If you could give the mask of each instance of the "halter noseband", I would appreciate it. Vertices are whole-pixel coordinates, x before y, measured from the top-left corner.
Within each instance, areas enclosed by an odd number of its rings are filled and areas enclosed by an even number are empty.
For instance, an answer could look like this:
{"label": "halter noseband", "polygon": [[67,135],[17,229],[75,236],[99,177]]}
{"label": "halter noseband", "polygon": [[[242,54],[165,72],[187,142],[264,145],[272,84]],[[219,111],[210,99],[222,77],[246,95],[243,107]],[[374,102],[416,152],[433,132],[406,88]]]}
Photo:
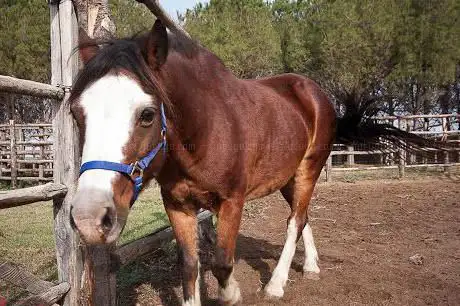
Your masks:
{"label": "halter noseband", "polygon": [[135,163],[128,164],[106,161],[100,161],[98,160],[86,162],[80,166],[80,176],[86,171],[96,169],[115,171],[127,176],[134,184],[134,193],[131,201],[131,205],[135,202],[143,186],[143,174],[145,169],[149,167],[150,164],[154,159],[160,150],[163,149],[163,152],[166,153],[167,144],[166,137],[166,133],[167,127],[163,102],[161,105],[161,131],[162,141],[143,158],[134,162]]}

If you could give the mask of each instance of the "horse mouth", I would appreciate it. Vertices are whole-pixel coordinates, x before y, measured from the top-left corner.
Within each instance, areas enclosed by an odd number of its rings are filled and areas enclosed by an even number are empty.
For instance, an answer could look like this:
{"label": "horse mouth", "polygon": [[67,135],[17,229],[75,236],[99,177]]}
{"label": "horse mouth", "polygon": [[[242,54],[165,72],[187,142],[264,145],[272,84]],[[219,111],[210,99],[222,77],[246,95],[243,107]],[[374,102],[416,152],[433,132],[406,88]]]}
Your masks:
{"label": "horse mouth", "polygon": [[124,227],[125,223],[125,219],[115,217],[110,219],[106,218],[102,218],[102,220],[93,218],[71,218],[73,224],[72,226],[79,235],[81,239],[85,244],[90,245],[96,245],[109,244],[115,242],[119,237]]}

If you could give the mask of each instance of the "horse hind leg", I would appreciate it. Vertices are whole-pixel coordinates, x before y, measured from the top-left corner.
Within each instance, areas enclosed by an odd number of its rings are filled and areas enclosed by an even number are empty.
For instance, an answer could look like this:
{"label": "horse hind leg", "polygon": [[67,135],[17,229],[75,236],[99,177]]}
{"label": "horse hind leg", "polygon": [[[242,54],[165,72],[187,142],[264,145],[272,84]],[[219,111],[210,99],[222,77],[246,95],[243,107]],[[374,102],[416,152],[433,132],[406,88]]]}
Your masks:
{"label": "horse hind leg", "polygon": [[300,164],[293,178],[281,190],[282,194],[289,204],[291,208],[291,213],[288,218],[287,235],[286,241],[278,263],[269,282],[265,288],[265,292],[268,297],[281,298],[284,294],[284,287],[288,279],[288,274],[296,248],[297,241],[303,236],[305,247],[305,260],[303,269],[305,277],[311,279],[319,279],[318,254],[315,246],[311,229],[308,223],[307,209],[313,193],[314,187],[319,176],[322,168],[328,155],[324,152],[319,151],[308,150],[306,155]]}

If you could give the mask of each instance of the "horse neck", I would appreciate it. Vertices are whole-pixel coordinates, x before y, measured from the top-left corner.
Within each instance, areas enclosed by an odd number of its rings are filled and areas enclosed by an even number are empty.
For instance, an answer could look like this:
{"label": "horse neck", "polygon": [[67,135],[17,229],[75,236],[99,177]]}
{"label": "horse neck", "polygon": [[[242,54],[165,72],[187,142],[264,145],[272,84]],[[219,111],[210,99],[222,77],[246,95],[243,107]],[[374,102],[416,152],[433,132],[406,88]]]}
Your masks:
{"label": "horse neck", "polygon": [[205,112],[218,103],[225,103],[225,96],[232,94],[230,89],[239,81],[220,61],[215,55],[205,49],[198,54],[192,57],[187,56],[177,52],[173,52],[168,56],[168,60],[162,70],[160,77],[170,100],[173,106],[175,115],[173,119],[178,121],[174,122],[175,126],[187,129],[187,131],[192,132],[201,128],[209,121],[209,113]]}
{"label": "horse neck", "polygon": [[194,56],[189,56],[173,51],[168,55],[168,59],[160,73],[160,77],[170,100],[173,106],[174,115],[172,117],[174,135],[170,141],[173,148],[186,148],[177,152],[172,152],[176,158],[181,160],[184,165],[192,162],[193,157],[187,148],[198,144],[209,127],[210,123],[214,120],[212,109],[219,102],[225,103],[225,96],[231,94],[232,85],[237,84],[238,80],[220,61],[216,56],[204,49]]}

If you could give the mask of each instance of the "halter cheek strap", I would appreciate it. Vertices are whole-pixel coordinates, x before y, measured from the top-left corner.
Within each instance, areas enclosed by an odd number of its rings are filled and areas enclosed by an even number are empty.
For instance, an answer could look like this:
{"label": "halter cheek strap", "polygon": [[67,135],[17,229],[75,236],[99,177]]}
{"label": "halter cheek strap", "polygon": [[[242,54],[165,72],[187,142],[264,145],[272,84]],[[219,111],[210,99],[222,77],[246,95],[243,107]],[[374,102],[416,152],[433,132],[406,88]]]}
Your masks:
{"label": "halter cheek strap", "polygon": [[134,191],[131,203],[133,205],[143,187],[143,174],[145,169],[149,167],[150,164],[154,159],[160,150],[163,150],[164,154],[166,153],[167,144],[166,137],[166,131],[167,129],[165,113],[163,104],[161,104],[161,131],[162,141],[144,157],[131,164],[127,164],[107,161],[102,161],[98,160],[86,162],[80,166],[80,177],[85,171],[99,169],[118,172],[130,178],[134,185]]}

